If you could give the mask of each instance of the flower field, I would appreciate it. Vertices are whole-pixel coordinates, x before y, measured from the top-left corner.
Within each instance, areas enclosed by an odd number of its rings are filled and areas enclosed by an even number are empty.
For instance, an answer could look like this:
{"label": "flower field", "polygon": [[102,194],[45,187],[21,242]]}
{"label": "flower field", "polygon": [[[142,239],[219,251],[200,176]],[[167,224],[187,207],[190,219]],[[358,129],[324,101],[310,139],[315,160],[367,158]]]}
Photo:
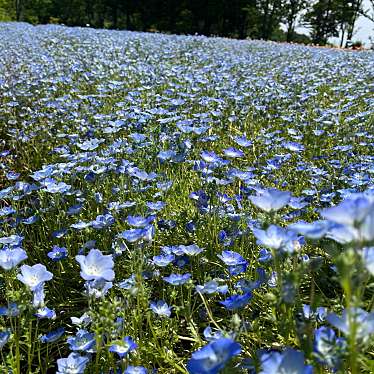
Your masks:
{"label": "flower field", "polygon": [[0,28],[0,373],[127,373],[182,373],[203,374],[226,373],[294,374],[305,373],[374,373],[374,56],[372,52],[349,52],[256,41],[143,33],[9,23],[1,23]]}

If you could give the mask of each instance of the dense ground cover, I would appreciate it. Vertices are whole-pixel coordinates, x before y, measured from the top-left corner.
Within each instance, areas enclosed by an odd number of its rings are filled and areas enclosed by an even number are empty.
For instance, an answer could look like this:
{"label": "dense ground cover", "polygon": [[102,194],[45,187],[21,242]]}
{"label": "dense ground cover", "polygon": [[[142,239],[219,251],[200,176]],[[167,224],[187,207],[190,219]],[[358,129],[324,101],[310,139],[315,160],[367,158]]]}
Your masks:
{"label": "dense ground cover", "polygon": [[0,24],[0,118],[1,150],[0,323],[1,372],[108,373],[114,371],[129,373],[216,373],[222,369],[229,373],[297,373],[360,372],[373,372],[374,292],[374,190],[373,53],[358,53],[249,41],[46,26]]}

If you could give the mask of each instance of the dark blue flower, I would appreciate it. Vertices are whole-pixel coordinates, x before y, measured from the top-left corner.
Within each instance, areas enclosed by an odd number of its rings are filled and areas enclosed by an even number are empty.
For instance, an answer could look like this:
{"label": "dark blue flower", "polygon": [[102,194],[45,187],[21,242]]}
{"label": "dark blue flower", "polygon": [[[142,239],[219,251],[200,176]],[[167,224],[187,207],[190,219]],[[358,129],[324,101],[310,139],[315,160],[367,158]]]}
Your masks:
{"label": "dark blue flower", "polygon": [[192,358],[188,361],[187,368],[190,374],[216,374],[225,367],[226,363],[233,357],[237,355],[241,352],[241,347],[239,343],[227,338],[220,338],[208,344],[192,354]]}

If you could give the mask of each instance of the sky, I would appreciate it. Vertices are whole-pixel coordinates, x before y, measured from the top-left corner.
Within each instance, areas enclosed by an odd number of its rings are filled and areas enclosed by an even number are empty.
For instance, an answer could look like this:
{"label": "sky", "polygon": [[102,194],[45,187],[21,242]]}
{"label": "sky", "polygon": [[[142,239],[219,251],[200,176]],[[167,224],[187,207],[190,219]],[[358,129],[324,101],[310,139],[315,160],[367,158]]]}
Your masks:
{"label": "sky", "polygon": [[[374,23],[366,18],[361,16],[356,23],[355,33],[353,37],[353,41],[359,41],[363,42],[366,47],[370,47],[372,43],[371,43],[369,38],[372,37],[374,45]],[[370,0],[364,0],[363,5],[364,10],[371,9]],[[304,27],[299,27],[295,30],[301,33],[309,34],[309,30]],[[335,44],[339,44],[340,38],[331,38],[330,41]]]}

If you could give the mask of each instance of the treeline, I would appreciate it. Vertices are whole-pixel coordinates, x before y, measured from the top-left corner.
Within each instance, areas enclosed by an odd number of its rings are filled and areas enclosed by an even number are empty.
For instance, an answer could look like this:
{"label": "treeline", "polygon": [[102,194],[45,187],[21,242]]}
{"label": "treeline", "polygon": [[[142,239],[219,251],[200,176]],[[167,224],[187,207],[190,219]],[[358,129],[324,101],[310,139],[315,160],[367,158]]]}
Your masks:
{"label": "treeline", "polygon": [[[364,14],[363,0],[222,0],[0,0],[0,18],[37,23],[61,23],[73,26],[90,26],[98,28],[106,28],[190,34],[216,35],[228,37],[265,39],[304,42],[311,42],[322,45],[326,44],[329,37],[341,35],[341,42],[352,39],[356,22],[360,14]],[[301,24],[311,29],[311,38],[295,33],[296,26]],[[369,0],[374,4],[374,0]]]}

